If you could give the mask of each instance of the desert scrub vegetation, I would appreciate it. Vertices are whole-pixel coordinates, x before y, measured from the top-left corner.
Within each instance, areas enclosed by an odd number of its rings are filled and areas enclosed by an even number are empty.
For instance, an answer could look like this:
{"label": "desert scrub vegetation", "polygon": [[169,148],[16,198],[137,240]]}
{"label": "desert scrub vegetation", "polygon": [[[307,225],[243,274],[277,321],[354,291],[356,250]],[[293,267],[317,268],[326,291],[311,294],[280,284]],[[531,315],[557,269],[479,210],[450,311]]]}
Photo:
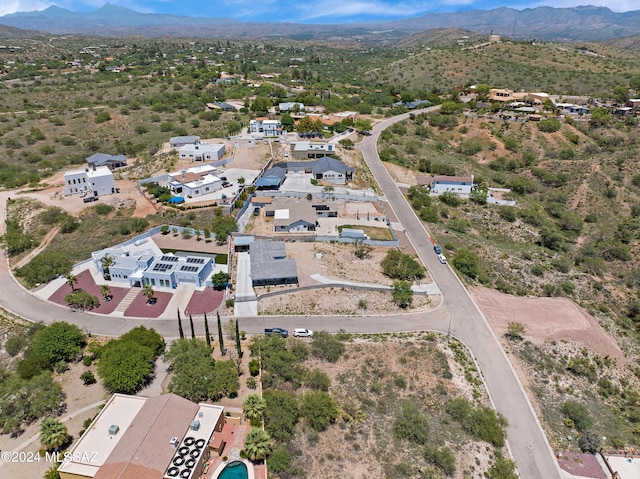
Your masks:
{"label": "desert scrub vegetation", "polygon": [[[502,465],[505,421],[487,406],[487,397],[480,383],[469,383],[465,377],[469,373],[477,380],[477,372],[463,346],[432,333],[423,335],[406,334],[365,336],[337,335],[330,340],[345,350],[337,359],[313,356],[314,346],[293,338],[257,337],[252,345],[253,354],[262,354],[265,407],[265,428],[276,441],[273,456],[266,460],[275,463],[280,471],[293,477],[332,476],[366,467],[367,477],[408,477],[421,471],[430,471],[431,477],[466,477],[471,474],[481,474]],[[310,415],[310,403],[320,418]],[[513,463],[506,463],[507,469],[513,471]],[[321,335],[323,345],[328,340]],[[312,461],[311,457],[326,459]]]}
{"label": "desert scrub vegetation", "polygon": [[601,447],[613,450],[626,445],[639,445],[638,424],[640,417],[638,386],[640,379],[640,369],[634,364],[620,364],[614,359],[565,342],[547,342],[538,346],[527,340],[524,332],[524,341],[509,336],[509,346],[529,375],[533,399],[544,421],[552,447],[586,451],[590,452]]}

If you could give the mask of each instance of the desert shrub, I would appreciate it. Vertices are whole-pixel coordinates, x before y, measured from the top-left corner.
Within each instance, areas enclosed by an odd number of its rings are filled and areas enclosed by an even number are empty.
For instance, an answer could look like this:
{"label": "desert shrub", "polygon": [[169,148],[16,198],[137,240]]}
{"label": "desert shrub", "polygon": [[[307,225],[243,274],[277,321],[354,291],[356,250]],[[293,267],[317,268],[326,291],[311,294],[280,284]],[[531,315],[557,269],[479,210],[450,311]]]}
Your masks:
{"label": "desert shrub", "polygon": [[282,472],[286,471],[289,469],[291,462],[291,454],[287,449],[283,447],[279,447],[272,451],[272,452],[267,459],[267,463],[269,470],[276,474]]}
{"label": "desert shrub", "polygon": [[515,222],[517,218],[516,211],[514,207],[508,206],[500,206],[498,209],[498,215],[503,219],[506,221],[511,222]]}
{"label": "desert shrub", "polygon": [[97,381],[94,375],[91,371],[86,371],[81,374],[80,379],[82,380],[84,385],[88,385],[95,384]]}
{"label": "desert shrub", "polygon": [[593,420],[589,411],[585,406],[573,400],[564,402],[561,408],[561,411],[564,416],[571,420],[578,431],[583,432],[589,429],[593,425]]}
{"label": "desert shrub", "polygon": [[539,130],[544,132],[551,133],[556,132],[561,129],[561,124],[559,120],[555,118],[548,118],[550,119],[545,119],[538,122],[537,125]]}
{"label": "desert shrub", "polygon": [[336,363],[343,353],[345,348],[343,342],[338,339],[333,335],[325,331],[314,332],[310,347],[311,354],[315,357]]}
{"label": "desert shrub", "polygon": [[266,407],[264,414],[265,430],[277,441],[285,443],[289,441],[293,436],[300,414],[297,397],[294,393],[288,391],[274,390],[265,390],[263,396],[266,402]]}
{"label": "desert shrub", "polygon": [[334,422],[338,416],[338,409],[336,404],[329,394],[323,391],[315,391],[304,394],[301,399],[300,408],[300,412],[308,424],[315,430],[319,432],[324,431],[328,426]]}
{"label": "desert shrub", "polygon": [[423,452],[424,457],[427,462],[439,468],[448,476],[453,476],[455,469],[455,457],[451,450],[447,447],[443,447],[439,448],[432,444],[427,444]]}
{"label": "desert shrub", "polygon": [[423,446],[427,444],[429,437],[430,426],[427,418],[414,402],[409,401],[404,403],[401,409],[396,412],[393,428],[393,433],[395,438],[408,441]]}
{"label": "desert shrub", "polygon": [[424,277],[425,271],[424,267],[415,259],[411,256],[395,249],[391,249],[381,263],[384,274],[393,279],[407,280]]}
{"label": "desert shrub", "polygon": [[249,363],[249,369],[250,375],[255,377],[256,376],[260,373],[260,365],[259,360],[255,359],[252,359]]}
{"label": "desert shrub", "polygon": [[21,335],[12,335],[5,341],[4,346],[5,351],[12,357],[13,357],[20,353],[25,347],[28,343],[27,338]]}
{"label": "desert shrub", "polygon": [[479,256],[466,248],[463,248],[457,251],[451,263],[463,274],[473,279],[477,278],[480,273],[480,260]]}
{"label": "desert shrub", "polygon": [[319,369],[314,369],[308,373],[305,382],[308,387],[315,390],[328,391],[331,384],[331,381],[326,373]]}

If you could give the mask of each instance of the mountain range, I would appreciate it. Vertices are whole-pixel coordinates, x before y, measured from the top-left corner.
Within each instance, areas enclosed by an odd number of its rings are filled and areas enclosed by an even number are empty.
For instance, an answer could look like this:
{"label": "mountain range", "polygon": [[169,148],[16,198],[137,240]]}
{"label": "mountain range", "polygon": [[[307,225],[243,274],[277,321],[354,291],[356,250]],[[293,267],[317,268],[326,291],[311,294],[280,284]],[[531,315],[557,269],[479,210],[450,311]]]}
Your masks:
{"label": "mountain range", "polygon": [[488,10],[478,10],[450,13],[437,13],[385,22],[340,24],[336,25],[316,24],[241,22],[233,19],[206,17],[195,17],[164,14],[142,13],[108,3],[94,12],[77,12],[54,6],[41,11],[12,13],[0,17],[0,24],[21,29],[35,30],[52,34],[79,34],[109,36],[140,35],[149,37],[172,36],[249,39],[287,38],[300,40],[311,39],[330,40],[391,41],[434,28],[455,27],[474,32],[499,34],[511,38],[562,41],[594,41],[640,35],[640,11],[614,12],[605,7],[583,6],[568,8],[540,7],[520,10],[504,7]]}

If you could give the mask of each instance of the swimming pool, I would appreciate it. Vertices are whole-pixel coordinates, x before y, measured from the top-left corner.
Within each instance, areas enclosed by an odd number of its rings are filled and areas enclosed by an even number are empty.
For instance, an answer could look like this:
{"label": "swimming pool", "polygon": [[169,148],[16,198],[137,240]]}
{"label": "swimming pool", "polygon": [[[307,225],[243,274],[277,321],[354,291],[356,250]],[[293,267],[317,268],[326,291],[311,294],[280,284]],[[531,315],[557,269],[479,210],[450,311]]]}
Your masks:
{"label": "swimming pool", "polygon": [[218,477],[218,479],[248,479],[248,473],[247,466],[243,462],[239,461],[235,461],[230,463],[226,466],[224,468]]}

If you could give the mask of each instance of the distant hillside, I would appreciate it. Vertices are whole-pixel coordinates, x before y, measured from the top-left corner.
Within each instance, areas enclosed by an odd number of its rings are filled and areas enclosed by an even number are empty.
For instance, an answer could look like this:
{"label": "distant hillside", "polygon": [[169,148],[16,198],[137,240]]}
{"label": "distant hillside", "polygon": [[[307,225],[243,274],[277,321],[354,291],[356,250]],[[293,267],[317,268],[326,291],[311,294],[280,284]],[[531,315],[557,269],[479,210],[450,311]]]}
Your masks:
{"label": "distant hillside", "polygon": [[611,39],[602,43],[612,47],[632,51],[640,51],[640,34],[635,36],[617,39]]}
{"label": "distant hillside", "polygon": [[45,34],[39,31],[27,30],[22,29],[8,26],[0,24],[0,39],[20,39],[31,38]]}
{"label": "distant hillside", "polygon": [[466,43],[479,43],[487,40],[488,36],[483,34],[468,31],[457,28],[437,28],[406,37],[394,42],[393,47],[399,49],[407,50],[416,49],[445,47],[455,45],[462,41]]}
{"label": "distant hillside", "polygon": [[603,7],[584,6],[572,8],[539,7],[531,9],[519,10],[503,7],[491,10],[477,10],[465,12],[431,14],[387,22],[328,25],[285,23],[246,23],[231,19],[181,16],[165,14],[146,14],[108,4],[93,12],[75,12],[58,7],[52,6],[43,11],[14,13],[0,17],[0,23],[18,28],[45,31],[56,34],[66,34],[70,33],[115,36],[126,34],[137,34],[150,37],[169,36],[251,39],[287,38],[299,40],[353,40],[373,42],[388,42],[428,30],[444,28],[457,28],[486,34],[491,32],[515,38],[561,41],[594,41],[640,35],[640,11],[617,13]]}

